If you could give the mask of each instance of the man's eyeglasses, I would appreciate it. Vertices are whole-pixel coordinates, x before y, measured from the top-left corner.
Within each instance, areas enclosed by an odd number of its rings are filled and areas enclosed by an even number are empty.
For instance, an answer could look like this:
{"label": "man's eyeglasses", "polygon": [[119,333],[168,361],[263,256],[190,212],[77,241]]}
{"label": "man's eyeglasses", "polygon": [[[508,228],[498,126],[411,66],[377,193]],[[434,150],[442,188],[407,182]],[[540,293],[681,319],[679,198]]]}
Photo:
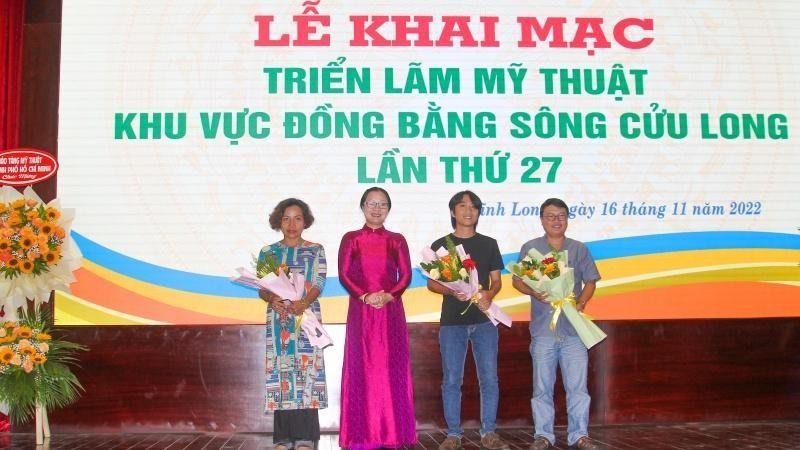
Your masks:
{"label": "man's eyeglasses", "polygon": [[567,220],[567,216],[566,214],[562,214],[556,215],[549,214],[542,217],[547,221],[550,222],[560,221],[562,222]]}

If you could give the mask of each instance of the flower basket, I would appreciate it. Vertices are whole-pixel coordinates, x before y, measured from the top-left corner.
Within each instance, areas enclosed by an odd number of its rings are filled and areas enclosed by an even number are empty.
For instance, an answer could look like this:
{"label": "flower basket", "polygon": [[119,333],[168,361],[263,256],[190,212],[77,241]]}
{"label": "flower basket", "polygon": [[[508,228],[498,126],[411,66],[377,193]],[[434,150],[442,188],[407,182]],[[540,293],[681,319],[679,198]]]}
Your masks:
{"label": "flower basket", "polygon": [[45,204],[29,185],[22,194],[7,185],[0,188],[0,307],[4,307],[5,312],[13,317],[17,309],[27,305],[27,300],[32,300],[38,305],[49,300],[52,290],[68,291],[68,287],[75,279],[72,272],[80,266],[81,255],[70,236],[70,228],[74,215],[74,210],[62,209],[58,200],[53,200]]}

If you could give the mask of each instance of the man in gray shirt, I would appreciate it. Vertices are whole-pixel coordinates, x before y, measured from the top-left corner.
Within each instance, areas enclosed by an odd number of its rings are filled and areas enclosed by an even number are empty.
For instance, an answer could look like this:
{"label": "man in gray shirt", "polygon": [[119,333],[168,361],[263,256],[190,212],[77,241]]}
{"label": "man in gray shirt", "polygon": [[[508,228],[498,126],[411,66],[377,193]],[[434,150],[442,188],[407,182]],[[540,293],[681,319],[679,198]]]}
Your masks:
{"label": "man in gray shirt", "polygon": [[[531,296],[531,312],[530,331],[532,339],[530,350],[533,361],[533,376],[534,392],[532,401],[535,435],[531,450],[549,449],[556,443],[553,429],[555,412],[553,398],[557,365],[561,367],[563,382],[567,395],[568,425],[567,441],[570,448],[585,450],[600,449],[588,437],[588,426],[590,399],[587,387],[588,351],[569,322],[562,313],[553,331],[549,328],[553,312],[548,300],[547,295],[536,292],[515,276],[512,283],[517,290]],[[568,266],[574,270],[575,282],[573,290],[578,311],[582,311],[594,293],[600,276],[594,260],[584,243],[565,237],[569,214],[567,204],[561,199],[549,198],[540,207],[540,219],[545,232],[544,236],[533,239],[525,243],[520,250],[519,260],[525,257],[530,249],[534,248],[543,255],[553,251],[567,251]]]}

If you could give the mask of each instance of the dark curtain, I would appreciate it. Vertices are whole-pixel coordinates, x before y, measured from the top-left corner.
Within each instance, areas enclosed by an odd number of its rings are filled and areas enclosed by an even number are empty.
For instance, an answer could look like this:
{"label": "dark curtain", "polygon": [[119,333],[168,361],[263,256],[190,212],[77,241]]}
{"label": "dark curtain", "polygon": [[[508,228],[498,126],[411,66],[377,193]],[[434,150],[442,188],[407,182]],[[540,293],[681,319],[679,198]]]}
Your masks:
{"label": "dark curtain", "polygon": [[[25,0],[0,0],[0,151],[18,146],[19,131],[22,53],[22,46]],[[0,413],[0,433],[5,433],[9,431],[8,417]],[[0,316],[4,315],[2,309],[0,309]],[[0,437],[1,444],[4,437]]]}
{"label": "dark curtain", "polygon": [[20,102],[22,63],[22,47],[25,0],[1,0],[0,5],[0,150],[18,147],[20,111]]}

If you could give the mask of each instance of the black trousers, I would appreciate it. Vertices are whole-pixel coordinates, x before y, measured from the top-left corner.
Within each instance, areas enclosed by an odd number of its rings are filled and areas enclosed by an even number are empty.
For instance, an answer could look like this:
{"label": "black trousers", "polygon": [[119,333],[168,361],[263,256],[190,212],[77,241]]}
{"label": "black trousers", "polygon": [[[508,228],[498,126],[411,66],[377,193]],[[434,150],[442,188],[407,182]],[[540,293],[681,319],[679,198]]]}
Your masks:
{"label": "black trousers", "polygon": [[296,410],[276,410],[274,413],[274,422],[273,443],[289,443],[297,441],[318,441],[320,438],[320,429],[318,413],[318,409],[300,409]]}

